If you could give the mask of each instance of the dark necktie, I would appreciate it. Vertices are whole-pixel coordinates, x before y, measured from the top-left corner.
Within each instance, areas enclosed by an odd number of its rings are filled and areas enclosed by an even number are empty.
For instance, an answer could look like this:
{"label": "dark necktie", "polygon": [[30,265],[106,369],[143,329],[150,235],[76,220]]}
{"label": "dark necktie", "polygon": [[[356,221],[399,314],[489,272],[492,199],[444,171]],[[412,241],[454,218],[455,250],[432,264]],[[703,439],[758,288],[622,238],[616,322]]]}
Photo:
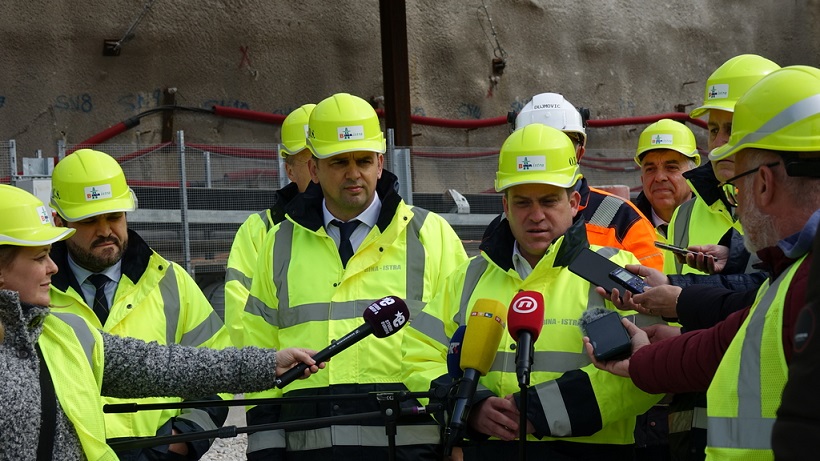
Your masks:
{"label": "dark necktie", "polygon": [[668,229],[669,225],[667,224],[662,224],[658,226],[658,229],[663,237],[667,237],[668,233]]}
{"label": "dark necktie", "polygon": [[93,284],[96,290],[92,309],[99,319],[102,325],[105,325],[109,311],[109,307],[105,292],[105,286],[110,280],[110,278],[103,274],[92,274],[86,279]]}
{"label": "dark necktie", "polygon": [[343,266],[346,267],[347,263],[354,253],[350,239],[351,235],[361,222],[356,219],[346,222],[342,222],[338,220],[333,220],[331,223],[340,228],[340,239],[339,252]]}

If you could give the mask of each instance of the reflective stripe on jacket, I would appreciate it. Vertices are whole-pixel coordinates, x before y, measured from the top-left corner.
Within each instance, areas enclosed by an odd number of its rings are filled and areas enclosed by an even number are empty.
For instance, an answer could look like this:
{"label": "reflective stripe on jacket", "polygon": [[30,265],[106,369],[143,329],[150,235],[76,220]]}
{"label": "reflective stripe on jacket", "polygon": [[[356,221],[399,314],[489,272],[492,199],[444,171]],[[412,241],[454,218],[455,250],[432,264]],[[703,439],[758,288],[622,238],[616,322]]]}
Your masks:
{"label": "reflective stripe on jacket", "polygon": [[788,365],[785,359],[782,336],[783,320],[783,307],[792,279],[806,256],[796,261],[771,284],[764,283],[748,316],[728,348],[709,387],[707,395],[708,404],[707,459],[719,460],[772,460],[774,456],[771,446],[771,435],[782,393],[788,374]]}
{"label": "reflective stripe on jacket", "polygon": [[[321,189],[312,185],[296,199],[307,201],[307,216],[290,216],[269,232],[260,255],[245,313],[245,345],[282,348],[297,346],[321,350],[361,325],[363,310],[374,300],[390,295],[401,297],[408,304],[412,320],[439,289],[445,276],[467,258],[460,239],[442,217],[420,208],[406,205],[387,182],[395,178],[385,170],[378,186],[382,204],[382,212],[377,222],[344,268],[335,243],[326,233],[321,221]],[[299,380],[287,386],[287,392],[333,394],[336,387],[355,384],[383,388],[401,388],[401,339],[406,329],[385,338],[367,337],[335,356],[323,371],[307,380]],[[365,425],[352,424],[313,430],[287,432],[287,440],[281,432],[250,434],[249,452],[272,448],[283,448],[286,440],[289,451],[325,448],[340,445],[383,446],[387,441],[383,428],[377,431]],[[401,445],[438,442],[438,432],[429,426],[418,430],[422,439],[407,436],[409,426],[399,426],[397,442]],[[292,416],[311,412],[310,406],[282,406],[282,412]],[[253,395],[269,397],[282,395],[281,389]],[[360,434],[351,440],[344,434]]]}
{"label": "reflective stripe on jacket", "polygon": [[285,207],[295,195],[299,193],[296,183],[290,183],[274,193],[274,202],[269,209],[250,215],[237,231],[232,244],[226,268],[224,312],[225,325],[235,346],[242,347],[244,342],[243,337],[244,328],[242,324],[243,313],[249,294],[259,252],[263,245],[265,236],[270,229],[285,218]]}
{"label": "reflective stripe on jacket", "polygon": [[266,234],[275,223],[271,223],[270,210],[266,210],[252,215],[241,225],[236,234],[232,245],[227,264],[225,280],[225,292],[224,311],[225,325],[229,332],[233,344],[237,347],[242,347],[244,342],[243,338],[244,330],[242,322],[243,313],[249,294],[259,252],[263,244]]}
{"label": "reflective stripe on jacket", "polygon": [[[722,200],[717,200],[710,206],[696,193],[695,198],[681,204],[674,212],[668,228],[667,240],[670,244],[684,248],[694,245],[718,244],[725,234],[733,228],[742,234],[742,228],[739,220],[734,219]],[[671,256],[665,259],[664,268],[664,273],[672,274],[703,273],[687,265],[678,263],[676,258]]]}
{"label": "reflective stripe on jacket", "polygon": [[[495,233],[509,233],[508,238],[489,238],[481,248],[486,250],[457,269],[448,279],[445,289],[431,301],[410,326],[403,342],[403,377],[411,391],[427,390],[433,380],[447,373],[446,359],[450,337],[469,315],[476,300],[482,298],[496,299],[506,306],[519,290],[531,290],[543,293],[546,304],[544,326],[536,342],[530,392],[530,415],[536,414],[544,424],[528,439],[537,443],[558,440],[595,444],[632,444],[636,416],[650,408],[661,396],[643,393],[629,380],[599,370],[592,366],[584,350],[579,320],[587,309],[599,307],[615,310],[614,306],[596,293],[594,286],[568,270],[566,266],[586,243],[581,220],[577,221],[568,233],[556,240],[524,281],[512,267],[512,245],[508,222],[504,220]],[[512,339],[505,332],[489,373],[480,380],[480,388],[501,398],[519,391],[515,368],[515,352],[511,350]],[[596,250],[620,265],[636,263],[636,258],[628,252],[594,246]],[[639,325],[659,322],[657,317],[639,316],[636,320]]]}
{"label": "reflective stripe on jacket", "polygon": [[100,396],[104,361],[101,334],[84,320],[76,315],[51,311],[53,314],[45,316],[43,331],[38,341],[51,375],[56,395],[60,405],[76,431],[86,457],[90,460],[118,460],[117,456],[106,442],[106,429],[103,414],[101,410],[103,404]]}
{"label": "reflective stripe on jacket", "polygon": [[635,255],[641,264],[660,270],[664,268],[664,256],[660,250],[653,245],[656,239],[656,231],[652,224],[634,204],[615,195],[595,188],[588,188],[588,197],[584,197],[582,186],[582,200],[580,212],[583,216],[586,222],[587,237],[590,244],[621,249],[628,251]]}
{"label": "reflective stripe on jacket", "polygon": [[[138,338],[147,342],[155,341],[161,344],[173,344],[220,349],[230,345],[230,339],[222,322],[190,275],[178,265],[165,259],[150,249],[136,233],[129,231],[129,246],[123,258],[123,270],[106,323],[103,327],[92,309],[86,304],[77,281],[67,263],[64,242],[59,242],[52,247],[52,256],[60,270],[53,278],[50,294],[52,305],[59,306],[63,312],[71,312],[84,318],[92,325],[114,335]],[[153,436],[166,421],[173,417],[188,419],[206,430],[217,429],[206,411],[197,409],[168,409],[105,415],[107,438]],[[104,403],[135,402],[139,404],[182,401],[178,398],[119,399],[103,397]]]}

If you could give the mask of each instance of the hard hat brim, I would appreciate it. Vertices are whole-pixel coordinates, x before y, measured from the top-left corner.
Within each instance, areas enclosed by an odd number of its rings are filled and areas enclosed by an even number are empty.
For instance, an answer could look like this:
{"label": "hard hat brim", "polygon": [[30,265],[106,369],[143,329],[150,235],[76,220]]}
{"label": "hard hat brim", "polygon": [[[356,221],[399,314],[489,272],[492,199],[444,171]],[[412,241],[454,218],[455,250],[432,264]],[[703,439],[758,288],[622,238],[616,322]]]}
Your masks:
{"label": "hard hat brim", "polygon": [[704,105],[697,108],[691,111],[689,115],[692,118],[698,118],[706,115],[708,111],[713,109],[718,110],[729,112],[734,112],[735,101],[724,104],[714,103]]}
{"label": "hard hat brim", "polygon": [[136,210],[136,204],[132,195],[131,197],[107,200],[103,209],[99,203],[92,202],[86,205],[78,206],[72,208],[72,213],[67,213],[62,209],[52,200],[51,206],[55,208],[59,215],[68,222],[76,222],[91,217],[109,213],[130,212]]}
{"label": "hard hat brim", "polygon": [[495,183],[495,188],[496,192],[500,192],[514,186],[528,184],[539,184],[550,185],[562,188],[568,188],[574,186],[579,179],[584,175],[578,172],[568,175],[552,174],[553,179],[544,179],[545,173],[538,171],[528,174],[524,174],[520,173],[510,174],[497,173]]}
{"label": "hard hat brim", "polygon": [[49,245],[55,242],[64,240],[72,236],[76,230],[63,227],[44,226],[40,229],[26,232],[25,238],[17,238],[7,235],[0,235],[0,245],[8,245],[29,247]]}
{"label": "hard hat brim", "polygon": [[339,143],[333,143],[325,147],[317,146],[311,139],[307,139],[307,145],[313,156],[319,159],[326,159],[338,155],[351,152],[366,151],[382,154],[386,153],[386,140],[377,141],[364,140],[358,141],[346,141],[344,145],[345,149],[339,149]]}

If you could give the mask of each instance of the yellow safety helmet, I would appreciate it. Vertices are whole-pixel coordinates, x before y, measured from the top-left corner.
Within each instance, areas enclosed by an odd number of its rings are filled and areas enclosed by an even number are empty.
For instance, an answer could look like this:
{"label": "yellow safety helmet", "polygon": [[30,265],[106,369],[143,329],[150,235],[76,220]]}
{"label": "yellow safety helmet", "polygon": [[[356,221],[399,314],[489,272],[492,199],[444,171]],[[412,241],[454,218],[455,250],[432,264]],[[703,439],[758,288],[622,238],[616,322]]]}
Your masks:
{"label": "yellow safety helmet", "polygon": [[736,105],[731,136],[727,144],[717,148],[710,153],[710,160],[717,161],[733,155],[742,149],[755,148],[786,152],[812,152],[820,150],[820,69],[808,66],[790,66],[775,71],[763,78],[738,100]]}
{"label": "yellow safety helmet", "polygon": [[37,197],[26,191],[13,186],[2,184],[0,188],[0,214],[4,217],[0,222],[0,245],[27,246],[39,246],[46,245],[69,238],[76,230],[63,227],[54,227],[51,218],[51,212]]}
{"label": "yellow safety helmet", "polygon": [[281,140],[282,146],[279,151],[280,156],[284,158],[288,156],[297,154],[306,148],[306,139],[308,135],[308,122],[311,113],[316,106],[315,104],[305,104],[291,112],[284,120],[281,129]]}
{"label": "yellow safety helmet", "polygon": [[574,145],[566,134],[554,128],[539,123],[535,123],[516,130],[505,141],[500,150],[498,169],[495,182],[495,190],[499,192],[518,184],[547,184],[565,188],[572,187],[582,176],[576,158]]}
{"label": "yellow safety helmet", "polygon": [[371,105],[363,99],[346,93],[338,93],[320,102],[313,110],[309,119],[309,130],[307,145],[315,157],[322,159],[344,153],[358,151],[369,151],[383,154],[386,150],[386,143],[377,114]]}
{"label": "yellow safety helmet", "polygon": [[117,161],[106,153],[89,149],[81,149],[67,156],[56,165],[52,174],[52,190],[51,205],[67,222],[74,222],[94,216],[107,213],[132,211],[136,209],[136,202],[132,191],[128,186],[122,169]]}
{"label": "yellow safety helmet", "polygon": [[691,111],[690,116],[694,118],[700,117],[712,108],[733,113],[737,100],[750,88],[763,77],[781,67],[770,60],[757,55],[745,54],[731,58],[715,70],[709,77],[705,88],[703,105]]}
{"label": "yellow safety helmet", "polygon": [[640,167],[643,156],[650,151],[660,149],[667,149],[676,151],[693,160],[696,166],[700,165],[701,159],[697,149],[695,137],[693,133],[686,125],[671,119],[663,119],[650,125],[641,133],[634,160]]}

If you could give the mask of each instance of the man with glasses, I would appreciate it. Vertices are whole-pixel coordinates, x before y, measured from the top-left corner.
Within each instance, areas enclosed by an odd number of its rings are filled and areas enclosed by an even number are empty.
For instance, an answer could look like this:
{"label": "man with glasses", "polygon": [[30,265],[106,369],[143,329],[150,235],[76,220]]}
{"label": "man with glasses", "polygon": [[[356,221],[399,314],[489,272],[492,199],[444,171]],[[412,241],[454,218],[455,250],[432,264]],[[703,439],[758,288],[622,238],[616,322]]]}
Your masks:
{"label": "man with glasses", "polygon": [[[712,162],[734,158],[737,174],[723,182],[726,199],[737,204],[737,213],[744,227],[744,241],[749,250],[755,252],[771,272],[771,278],[760,288],[752,305],[731,315],[713,327],[658,341],[653,327],[642,330],[625,321],[632,338],[633,352],[628,360],[595,364],[600,368],[631,379],[646,392],[688,392],[708,390],[707,422],[709,435],[706,453],[707,459],[773,459],[772,429],[787,379],[786,372],[796,345],[806,338],[796,334],[797,315],[805,302],[812,256],[811,245],[820,222],[820,69],[807,66],[791,66],[772,72],[743,95],[736,104],[732,133],[728,143],[709,154]],[[591,344],[586,347],[591,356]]]}

